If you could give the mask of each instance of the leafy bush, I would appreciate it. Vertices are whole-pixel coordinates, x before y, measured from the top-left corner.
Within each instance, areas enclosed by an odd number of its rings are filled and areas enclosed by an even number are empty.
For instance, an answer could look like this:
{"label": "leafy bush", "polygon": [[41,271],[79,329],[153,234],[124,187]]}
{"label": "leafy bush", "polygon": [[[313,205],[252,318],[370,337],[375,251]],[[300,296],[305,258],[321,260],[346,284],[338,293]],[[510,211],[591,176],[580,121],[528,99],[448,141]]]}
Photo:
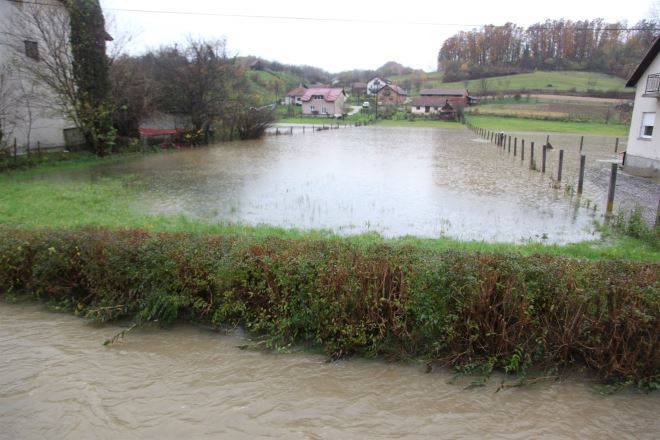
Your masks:
{"label": "leafy bush", "polygon": [[404,245],[366,244],[340,239],[275,239],[228,235],[156,234],[138,230],[31,231],[0,229],[0,296],[33,298],[49,302],[98,321],[132,318],[138,323],[157,321],[165,326],[179,319],[225,326],[241,325],[275,349],[295,343],[322,347],[331,358],[358,354],[398,359],[417,357],[465,370],[500,368],[507,372],[519,372],[531,367],[556,367],[585,366],[605,380],[631,381],[645,385],[658,383],[659,363],[657,352],[660,264],[619,261],[589,261],[549,255],[525,255],[452,250],[436,251]]}

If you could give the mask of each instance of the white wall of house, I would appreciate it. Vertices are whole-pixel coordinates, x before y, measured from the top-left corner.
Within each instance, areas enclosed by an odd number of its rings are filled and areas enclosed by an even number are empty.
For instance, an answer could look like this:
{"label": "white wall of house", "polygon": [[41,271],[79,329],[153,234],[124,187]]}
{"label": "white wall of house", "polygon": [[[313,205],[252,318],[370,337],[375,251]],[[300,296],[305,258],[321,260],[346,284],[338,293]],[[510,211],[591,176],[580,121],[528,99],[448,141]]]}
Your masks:
{"label": "white wall of house", "polygon": [[384,78],[379,77],[375,77],[371,79],[370,79],[367,84],[367,92],[370,96],[376,94],[371,91],[375,89],[379,89],[386,85],[387,83]]}
{"label": "white wall of house", "polygon": [[425,106],[411,106],[411,113],[414,114],[424,115],[425,114],[436,114],[440,112],[440,110],[441,106],[429,106],[427,111]]}
{"label": "white wall of house", "polygon": [[[33,149],[39,144],[43,148],[61,147],[65,145],[64,129],[74,127],[74,124],[56,112],[28,99],[22,98],[21,90],[30,89],[31,83],[30,78],[21,78],[13,66],[16,56],[27,56],[23,54],[16,54],[13,49],[6,44],[12,21],[20,13],[21,8],[32,7],[15,2],[0,0],[0,71],[4,72],[7,84],[12,93],[12,100],[11,113],[3,115],[0,125],[5,135],[4,143],[13,144],[15,138],[20,152],[25,150],[28,142]],[[47,94],[48,90],[41,90],[37,88],[34,93],[42,95]],[[36,41],[41,54],[45,46]],[[45,0],[55,4],[54,0]]]}
{"label": "white wall of house", "polygon": [[[660,73],[660,57],[657,56],[637,82],[634,106],[626,153],[626,167],[643,171],[647,174],[660,174],[660,97],[644,97],[648,76],[655,73]],[[643,125],[653,123],[654,127],[651,136],[645,135]]]}
{"label": "white wall of house", "polygon": [[344,106],[346,98],[342,93],[334,102],[329,102],[324,99],[311,99],[308,101],[302,103],[302,115],[308,115],[338,117],[342,115],[344,111]]}

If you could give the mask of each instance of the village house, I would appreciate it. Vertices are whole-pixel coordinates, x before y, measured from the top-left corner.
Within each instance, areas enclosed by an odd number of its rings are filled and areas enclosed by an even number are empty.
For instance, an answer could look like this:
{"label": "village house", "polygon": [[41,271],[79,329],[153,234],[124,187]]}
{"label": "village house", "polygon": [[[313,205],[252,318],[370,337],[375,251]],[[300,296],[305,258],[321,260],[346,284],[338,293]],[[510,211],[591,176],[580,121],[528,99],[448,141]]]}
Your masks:
{"label": "village house", "polygon": [[286,95],[283,100],[283,105],[295,105],[302,106],[302,98],[305,94],[307,90],[306,86],[301,84],[301,85],[289,91]]}
{"label": "village house", "polygon": [[400,105],[404,104],[408,96],[407,92],[403,89],[397,85],[391,83],[385,85],[378,90],[377,95],[377,100],[380,105]]}
{"label": "village house", "polygon": [[[28,7],[53,7],[48,5],[61,5],[57,0],[45,0],[28,6],[16,1],[0,1],[0,89],[0,128],[5,146],[16,141],[18,151],[25,151],[29,148],[44,148],[61,147],[66,145],[73,146],[83,141],[75,125],[55,109],[42,104],[50,92],[35,84],[31,78],[21,75],[15,64],[28,63],[41,63],[52,62],[44,48],[48,46],[34,33],[34,40],[21,35],[21,41],[16,41],[12,24],[19,20],[19,14],[25,14]],[[30,31],[24,28],[26,34]],[[36,97],[41,97],[38,103]]]}
{"label": "village house", "polygon": [[626,170],[633,173],[646,176],[658,176],[660,168],[660,134],[655,128],[657,115],[660,110],[660,58],[658,54],[660,50],[660,37],[658,37],[648,52],[627,82],[626,87],[636,87],[636,92],[624,164]]}
{"label": "village house", "polygon": [[411,103],[411,113],[415,115],[436,116],[442,119],[451,120],[456,119],[457,113],[457,109],[456,104],[452,104],[446,96],[421,96],[413,99]]}
{"label": "village house", "polygon": [[438,98],[437,102],[443,102],[447,101],[455,107],[464,107],[470,104],[470,97],[467,89],[455,89],[434,88],[430,89],[422,89],[420,92],[420,96]]}
{"label": "village house", "polygon": [[308,116],[341,117],[344,113],[344,106],[347,97],[343,88],[321,88],[309,87],[301,99],[302,103],[302,114]]}
{"label": "village house", "polygon": [[390,81],[381,77],[376,76],[372,78],[367,82],[367,93],[370,95],[376,95],[381,88],[391,83]]}

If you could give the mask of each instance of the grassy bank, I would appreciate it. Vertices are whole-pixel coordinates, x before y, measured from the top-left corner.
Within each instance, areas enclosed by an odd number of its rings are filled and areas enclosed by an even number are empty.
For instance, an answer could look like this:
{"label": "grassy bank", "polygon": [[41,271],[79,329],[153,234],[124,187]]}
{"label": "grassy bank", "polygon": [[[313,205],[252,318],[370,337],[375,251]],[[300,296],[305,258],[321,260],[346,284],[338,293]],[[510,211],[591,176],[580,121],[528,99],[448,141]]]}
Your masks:
{"label": "grassy bank", "polygon": [[479,127],[494,130],[500,130],[510,132],[522,131],[523,132],[555,132],[568,133],[589,134],[607,136],[616,136],[623,137],[628,135],[629,126],[624,124],[607,124],[591,122],[571,122],[527,119],[511,117],[495,116],[480,116],[472,115],[468,117],[472,124]]}
{"label": "grassy bank", "polygon": [[585,367],[606,381],[626,382],[649,388],[658,387],[657,320],[660,304],[660,265],[617,261],[590,262],[557,256],[426,249],[419,247],[308,238],[254,238],[241,235],[157,234],[139,230],[30,231],[0,228],[0,296],[9,300],[36,299],[100,322],[129,319],[139,324],[154,322],[164,326],[177,321],[199,322],[219,327],[241,325],[271,348],[284,348],[296,343],[323,349],[331,358],[355,355],[386,357],[391,360],[417,358],[467,371],[522,373],[533,367],[553,369]]}

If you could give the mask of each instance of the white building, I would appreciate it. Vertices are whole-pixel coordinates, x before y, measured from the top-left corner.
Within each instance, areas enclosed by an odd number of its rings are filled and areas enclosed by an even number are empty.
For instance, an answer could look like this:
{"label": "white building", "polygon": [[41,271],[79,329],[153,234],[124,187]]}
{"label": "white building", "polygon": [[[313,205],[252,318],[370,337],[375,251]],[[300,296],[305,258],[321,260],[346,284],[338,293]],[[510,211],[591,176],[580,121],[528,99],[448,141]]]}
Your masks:
{"label": "white building", "polygon": [[372,78],[367,82],[367,93],[370,95],[375,95],[383,87],[391,83],[390,81],[381,77],[376,76]]}
{"label": "white building", "polygon": [[[52,0],[42,0],[38,2],[28,2],[0,0],[0,88],[0,128],[3,133],[4,146],[13,144],[15,138],[19,151],[25,151],[28,145],[35,149],[39,144],[41,148],[61,147],[65,145],[65,130],[69,139],[80,138],[73,123],[67,120],[51,105],[45,105],[49,91],[38,86],[25,74],[20,74],[16,64],[27,63],[44,63],[48,58],[46,46],[37,35],[32,36],[27,29],[22,29],[22,35],[18,38],[13,31],[22,14],[27,14],[27,8],[48,8],[49,13],[67,13],[61,1]],[[22,48],[22,53],[17,52],[17,47]]]}
{"label": "white building", "polygon": [[660,58],[658,54],[660,50],[660,37],[657,37],[650,49],[628,81],[626,87],[636,87],[635,99],[624,166],[627,170],[636,174],[648,176],[657,176],[660,172],[660,130],[655,128],[660,110]]}

